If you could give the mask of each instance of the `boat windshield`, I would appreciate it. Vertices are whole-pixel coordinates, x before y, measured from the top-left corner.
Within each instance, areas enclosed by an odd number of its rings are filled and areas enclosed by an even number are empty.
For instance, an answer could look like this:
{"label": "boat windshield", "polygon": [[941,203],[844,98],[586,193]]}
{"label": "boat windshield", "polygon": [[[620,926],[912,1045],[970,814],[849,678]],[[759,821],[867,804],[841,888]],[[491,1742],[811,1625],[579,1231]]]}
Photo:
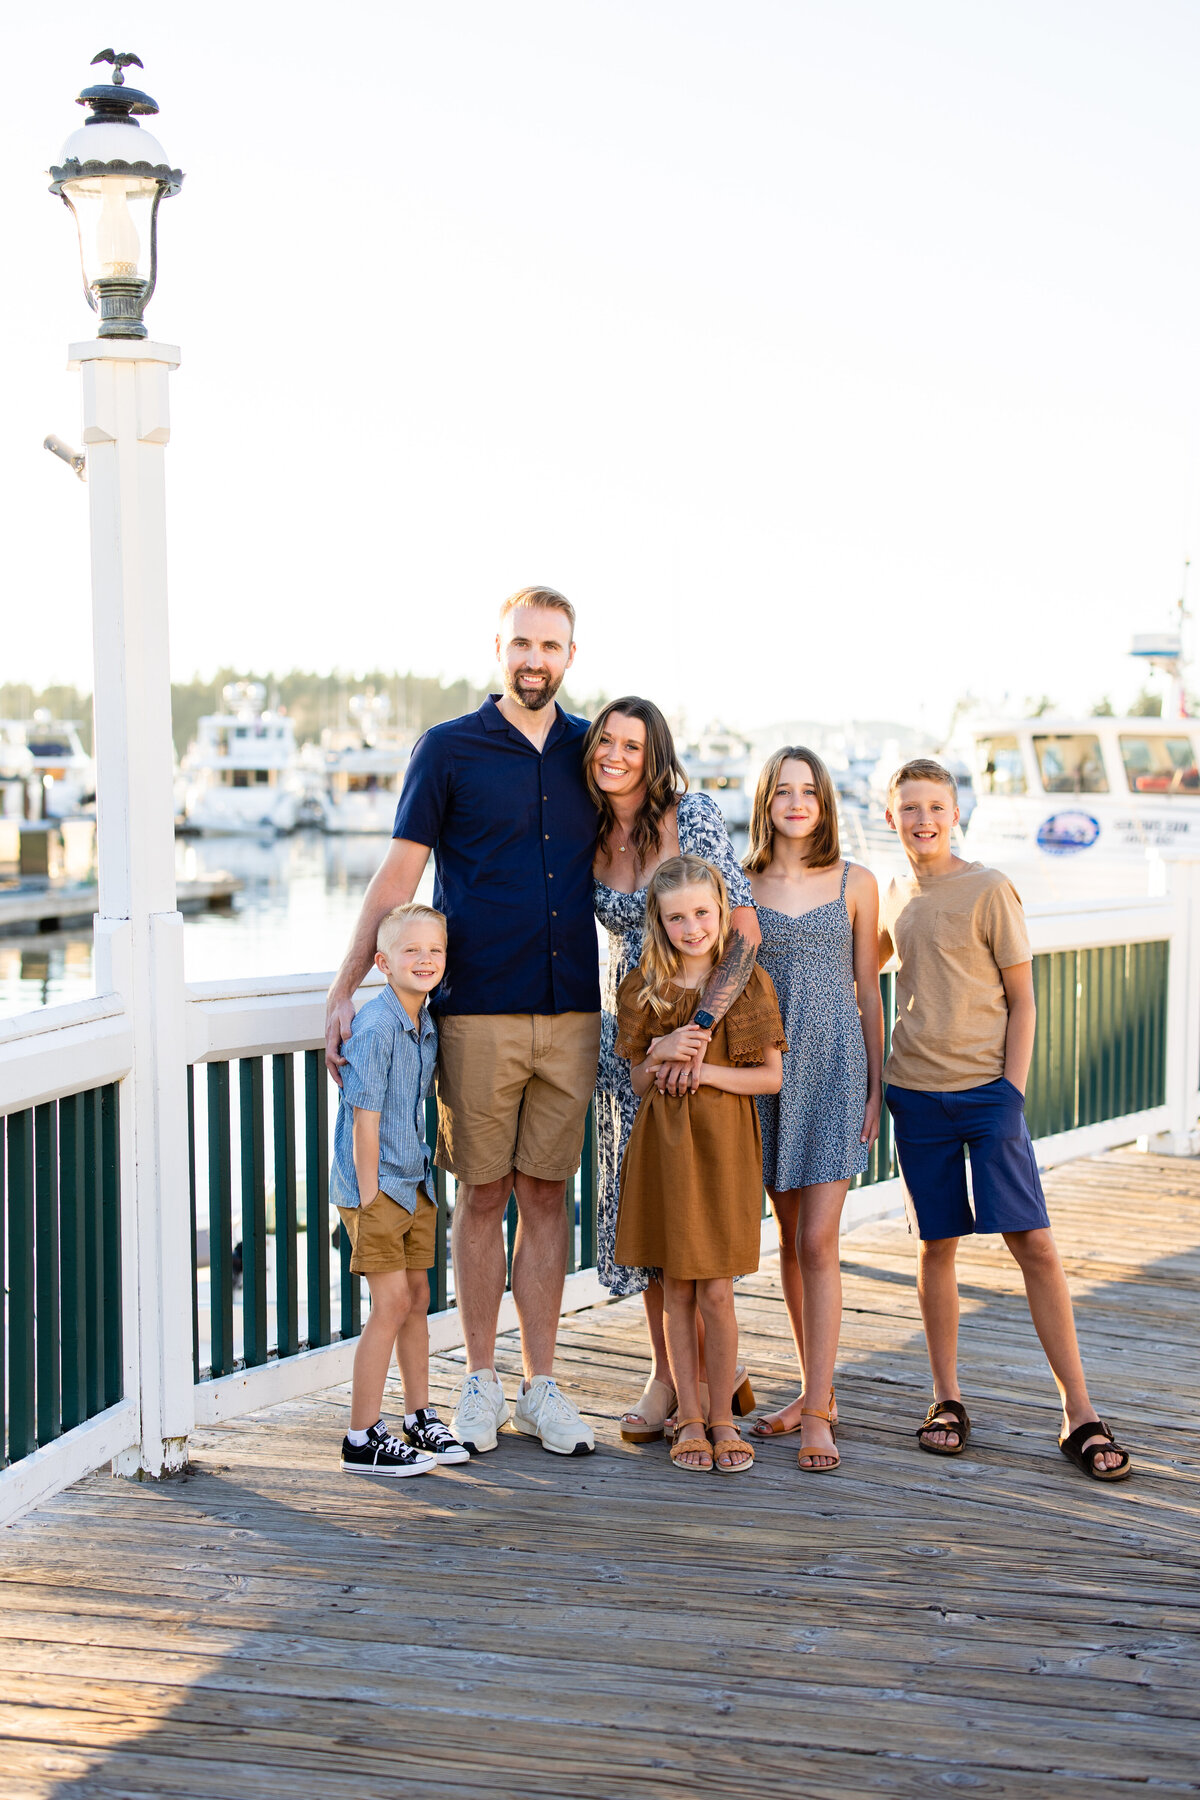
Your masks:
{"label": "boat windshield", "polygon": [[1033,740],[1044,791],[1048,793],[1107,793],[1109,789],[1098,736],[1081,734],[1034,736]]}
{"label": "boat windshield", "polygon": [[1196,765],[1195,749],[1188,736],[1124,735],[1120,737],[1121,753],[1130,790],[1135,793],[1162,795],[1195,795],[1200,793],[1200,773]]}
{"label": "boat windshield", "polygon": [[1019,741],[1015,735],[977,738],[976,744],[979,793],[1006,797],[1025,794],[1027,785]]}

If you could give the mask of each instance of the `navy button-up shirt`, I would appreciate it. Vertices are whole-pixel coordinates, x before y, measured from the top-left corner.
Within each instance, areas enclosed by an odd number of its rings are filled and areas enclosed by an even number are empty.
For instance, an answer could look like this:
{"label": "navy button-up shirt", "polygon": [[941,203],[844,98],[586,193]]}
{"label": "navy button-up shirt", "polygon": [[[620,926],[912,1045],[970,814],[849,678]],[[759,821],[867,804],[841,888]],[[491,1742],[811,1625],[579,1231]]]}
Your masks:
{"label": "navy button-up shirt", "polygon": [[437,1030],[424,1005],[416,1025],[389,986],[357,1012],[351,1036],[342,1046],[346,1058],[334,1135],[330,1198],[339,1207],[354,1208],[364,1199],[369,1205],[375,1195],[360,1196],[353,1157],[353,1108],[380,1113],[379,1190],[413,1214],[420,1184],[430,1199],[434,1192],[430,1152],[424,1136],[424,1101],[432,1086],[437,1050]]}
{"label": "navy button-up shirt", "polygon": [[398,806],[393,836],[432,847],[435,859],[434,904],[447,915],[448,929],[447,973],[434,1001],[435,1012],[454,1014],[549,1014],[599,1011],[598,944],[592,904],[592,873],[599,818],[584,781],[581,750],[589,722],[556,708],[556,718],[541,753],[507,721],[491,695],[477,711],[430,728],[414,747]]}

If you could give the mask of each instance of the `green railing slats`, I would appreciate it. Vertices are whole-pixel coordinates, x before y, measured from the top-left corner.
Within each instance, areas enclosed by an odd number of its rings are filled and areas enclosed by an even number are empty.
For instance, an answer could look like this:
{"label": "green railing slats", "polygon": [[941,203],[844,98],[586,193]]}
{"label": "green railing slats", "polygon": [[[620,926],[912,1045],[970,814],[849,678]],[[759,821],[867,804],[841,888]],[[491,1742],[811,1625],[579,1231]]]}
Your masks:
{"label": "green railing slats", "polygon": [[115,1405],[123,1396],[123,1319],[120,1301],[122,1244],[121,1237],[119,1087],[114,1083],[99,1090],[101,1123],[102,1234],[104,1273],[103,1337],[104,1359],[104,1405]]}
{"label": "green railing slats", "polygon": [[[447,1283],[449,1210],[446,1172],[435,1166],[433,1171],[434,1193],[428,1197],[437,1204],[438,1216],[436,1231],[435,1262],[429,1273],[430,1311],[445,1311],[448,1303]],[[437,1134],[437,1101],[431,1094],[425,1101],[425,1140],[436,1152]]]}
{"label": "green railing slats", "polygon": [[34,1108],[35,1166],[35,1300],[37,1444],[46,1444],[61,1434],[60,1359],[60,1310],[58,1142],[56,1103],[50,1102]]}
{"label": "green railing slats", "polygon": [[246,1367],[259,1366],[267,1361],[266,1207],[263,1058],[250,1056],[239,1061],[239,1124],[241,1171],[240,1189],[242,1233],[243,1359]]}
{"label": "green railing slats", "polygon": [[327,1080],[323,1050],[305,1051],[305,1128],[307,1282],[307,1343],[313,1348],[331,1342],[330,1311],[330,1225],[328,1209],[328,1141]]}
{"label": "green railing slats", "polygon": [[87,1418],[86,1245],[86,1174],[84,1117],[84,1094],[67,1096],[58,1101],[61,1306],[61,1421],[64,1432],[83,1422]]}
{"label": "green railing slats", "polygon": [[0,1396],[4,1401],[5,1423],[0,1435],[0,1461],[15,1462],[80,1425],[121,1397],[121,1279],[116,1147],[117,1084],[63,1096],[7,1116],[0,1135],[0,1279],[7,1315],[0,1319]]}
{"label": "green railing slats", "polygon": [[280,1356],[294,1355],[299,1348],[298,1303],[297,1208],[295,1097],[294,1061],[290,1052],[272,1056],[273,1138],[274,1168],[277,1349]]}
{"label": "green railing slats", "polygon": [[351,1273],[350,1265],[352,1253],[348,1233],[343,1229],[339,1234],[340,1281],[340,1335],[344,1339],[358,1335],[361,1329],[361,1277]]}
{"label": "green railing slats", "polygon": [[11,1462],[30,1453],[36,1447],[35,1330],[34,1297],[34,1166],[33,1113],[28,1110],[7,1117],[8,1192],[7,1196],[9,1307],[8,1361],[8,1457]]}
{"label": "green railing slats", "polygon": [[229,1063],[211,1061],[207,1066],[211,1370],[213,1377],[232,1371],[235,1359],[233,1332],[233,1282],[232,1185]]}
{"label": "green railing slats", "polygon": [[83,1096],[86,1179],[84,1203],[85,1207],[86,1371],[88,1417],[93,1416],[104,1407],[104,1344],[105,1318],[103,1190],[102,1153],[103,1126],[100,1090],[91,1090]]}

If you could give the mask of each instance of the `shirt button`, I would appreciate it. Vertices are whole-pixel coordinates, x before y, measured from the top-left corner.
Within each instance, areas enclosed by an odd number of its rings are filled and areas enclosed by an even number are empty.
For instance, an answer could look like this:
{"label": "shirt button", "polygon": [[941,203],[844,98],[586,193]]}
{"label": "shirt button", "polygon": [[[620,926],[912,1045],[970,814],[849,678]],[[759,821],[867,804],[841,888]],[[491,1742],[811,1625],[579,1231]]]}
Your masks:
{"label": "shirt button", "polygon": [[548,879],[552,879],[554,878],[552,873],[548,873]]}
{"label": "shirt button", "polygon": [[548,801],[549,797],[548,795],[544,794],[543,799],[544,802]]}
{"label": "shirt button", "polygon": [[557,957],[558,953],[556,950],[552,952],[552,957]]}
{"label": "shirt button", "polygon": [[556,910],[552,910],[552,917],[557,917],[557,912]]}

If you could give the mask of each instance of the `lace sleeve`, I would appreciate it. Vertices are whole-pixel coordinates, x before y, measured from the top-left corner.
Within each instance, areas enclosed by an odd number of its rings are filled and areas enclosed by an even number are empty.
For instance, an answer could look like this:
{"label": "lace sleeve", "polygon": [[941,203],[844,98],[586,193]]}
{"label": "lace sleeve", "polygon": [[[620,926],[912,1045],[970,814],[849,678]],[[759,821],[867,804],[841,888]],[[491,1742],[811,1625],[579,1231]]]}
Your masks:
{"label": "lace sleeve", "polygon": [[637,996],[642,980],[640,969],[635,966],[620,984],[617,995],[617,1031],[613,1054],[635,1064],[644,1060],[653,1036],[662,1034],[661,1030],[655,1030],[649,1008],[638,1003]]}
{"label": "lace sleeve", "polygon": [[731,1063],[736,1066],[757,1066],[763,1064],[765,1048],[774,1047],[786,1052],[787,1045],[775,991],[769,976],[757,965],[745,990],[731,1008],[725,1019],[727,1048]]}
{"label": "lace sleeve", "polygon": [[726,883],[731,908],[754,906],[754,902],[749,882],[738,860],[719,807],[708,794],[702,792],[681,796],[678,807],[677,824],[681,852],[702,857],[719,868]]}

